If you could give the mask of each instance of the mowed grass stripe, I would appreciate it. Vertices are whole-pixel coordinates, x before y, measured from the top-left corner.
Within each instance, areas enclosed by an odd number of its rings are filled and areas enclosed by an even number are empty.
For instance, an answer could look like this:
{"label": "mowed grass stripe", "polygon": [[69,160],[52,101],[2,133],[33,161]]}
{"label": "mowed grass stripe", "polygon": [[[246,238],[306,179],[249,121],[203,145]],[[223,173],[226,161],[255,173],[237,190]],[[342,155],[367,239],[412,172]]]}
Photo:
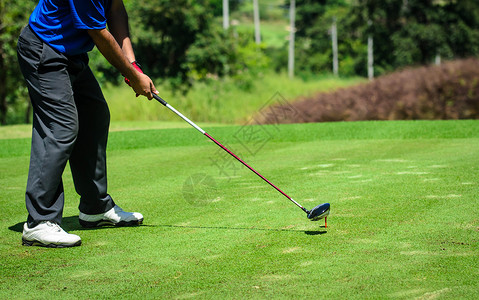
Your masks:
{"label": "mowed grass stripe", "polygon": [[[267,141],[286,142],[305,142],[315,140],[345,140],[368,139],[412,139],[423,138],[427,139],[436,138],[466,138],[479,137],[479,122],[474,120],[463,120],[459,121],[382,121],[360,122],[317,123],[299,124],[265,125],[213,127],[204,126],[204,129],[224,144],[245,142],[249,134],[254,135],[256,139],[261,138]],[[192,128],[172,128],[170,129],[143,130],[115,131],[110,133],[108,150],[146,148],[195,145],[203,144],[206,138]],[[30,140],[25,138],[13,139],[0,139],[0,157],[28,155]]]}
{"label": "mowed grass stripe", "polygon": [[[309,222],[303,212],[231,157],[223,157],[218,148],[193,129],[116,132],[111,134],[109,153],[109,187],[113,197],[123,208],[138,210],[145,215],[145,226],[130,228],[109,228],[85,230],[78,226],[78,201],[68,167],[64,177],[66,200],[64,223],[66,229],[82,237],[83,246],[72,249],[55,250],[20,246],[21,226],[26,217],[23,197],[29,157],[15,153],[0,159],[2,192],[0,196],[0,207],[7,217],[0,220],[0,297],[39,298],[189,298],[359,298],[474,298],[477,291],[479,245],[477,241],[479,226],[477,202],[479,187],[479,140],[476,121],[370,122],[284,125],[265,127],[269,134],[253,139],[241,134],[242,127],[221,127],[208,129],[211,134],[240,153],[257,170],[307,208],[329,201],[332,207],[327,229],[321,227],[322,222]],[[214,179],[215,187],[197,188],[198,198],[194,193],[184,194],[185,183],[195,173]]]}

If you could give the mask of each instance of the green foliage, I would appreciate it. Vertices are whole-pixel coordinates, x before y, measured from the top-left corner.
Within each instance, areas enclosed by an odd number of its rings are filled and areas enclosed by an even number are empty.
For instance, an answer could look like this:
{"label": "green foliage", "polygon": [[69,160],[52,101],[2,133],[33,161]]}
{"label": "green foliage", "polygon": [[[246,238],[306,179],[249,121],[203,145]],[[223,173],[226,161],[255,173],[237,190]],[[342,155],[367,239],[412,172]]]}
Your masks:
{"label": "green foliage", "polygon": [[233,31],[225,31],[218,26],[212,26],[211,30],[204,34],[199,35],[197,40],[187,52],[187,61],[190,72],[188,75],[196,80],[215,79],[219,77],[229,76],[238,80],[239,83],[246,83],[245,87],[250,86],[249,82],[268,66],[269,59],[265,55],[263,50],[264,46],[255,44],[247,35],[242,35],[234,36]]}
{"label": "green foliage", "polygon": [[[223,14],[223,0],[210,0],[210,9],[212,12],[214,16],[222,16]],[[239,6],[243,4],[246,0],[228,0],[229,6],[229,13],[231,14],[238,10]]]}
{"label": "green foliage", "polygon": [[[472,0],[407,0],[357,0],[297,0],[295,66],[297,76],[303,78],[329,73],[332,68],[332,57],[330,28],[334,17],[337,22],[339,54],[339,72],[341,76],[367,76],[367,37],[372,36],[374,40],[374,69],[377,76],[408,65],[429,64],[439,54],[443,60],[479,55],[479,2]],[[130,24],[136,55],[146,73],[177,91],[187,92],[197,82],[211,84],[213,92],[220,79],[226,77],[240,88],[253,90],[255,80],[272,70],[279,72],[285,71],[288,58],[286,41],[289,0],[264,0],[259,3],[263,44],[257,45],[253,42],[252,1],[230,0],[230,17],[239,21],[239,25],[231,26],[229,32],[221,29],[222,0],[180,0],[176,1],[158,0],[124,0],[130,16]],[[0,0],[0,83],[0,124],[24,122],[30,114],[28,98],[16,60],[16,43],[21,27],[27,23],[28,17],[37,1],[29,0],[16,1]],[[90,64],[101,84],[122,82],[122,77],[103,57],[98,50],[90,52]]]}
{"label": "green foliage", "polygon": [[364,43],[358,40],[357,32],[351,29],[350,18],[349,14],[350,10],[350,5],[345,1],[323,1],[301,0],[297,2],[296,42],[295,40],[296,50],[296,69],[300,72],[306,72],[319,73],[330,72],[332,65],[331,32],[332,20],[336,20],[338,36],[339,55],[340,67],[340,74],[344,76],[359,75],[365,75],[366,69],[364,62],[364,56],[359,54],[364,54]]}
{"label": "green foliage", "polygon": [[0,124],[24,122],[28,119],[29,115],[27,107],[30,103],[17,101],[17,99],[25,99],[27,91],[23,83],[23,78],[19,69],[16,53],[16,46],[18,37],[22,28],[26,25],[28,17],[36,4],[36,1],[22,1],[0,0]]}
{"label": "green foliage", "polygon": [[[284,1],[280,0],[259,0],[258,2],[259,14],[261,22],[266,21],[281,21],[288,17],[287,11],[284,8]],[[232,17],[238,19],[245,21],[248,20],[253,20],[254,14],[254,8],[252,0],[243,0],[237,10],[237,11],[232,13]],[[235,2],[230,0],[230,5],[231,7],[231,2]]]}
{"label": "green foliage", "polygon": [[315,72],[323,72],[331,69],[332,61],[330,28],[334,16],[337,20],[340,69],[340,75],[366,75],[367,39],[370,34],[374,41],[374,66],[376,75],[410,65],[431,63],[438,54],[444,59],[458,58],[479,55],[479,3],[473,0],[457,1],[388,0],[384,1],[367,0],[351,1],[326,1],[298,0],[297,5],[297,30],[296,50],[298,55],[297,68],[304,71]]}
{"label": "green foliage", "polygon": [[[332,91],[341,87],[345,87],[357,84],[364,80],[360,78],[338,78],[331,76],[320,76],[308,74],[308,78],[295,77],[292,81],[285,73],[277,74],[270,72],[262,76],[258,75],[254,80],[249,77],[238,78],[249,73],[243,73],[234,78],[230,77],[218,78],[208,77],[195,83],[186,94],[174,93],[166,82],[155,85],[163,98],[191,119],[200,122],[210,122],[228,124],[235,124],[247,122],[264,106],[269,103],[273,96],[278,93],[288,100],[292,100],[298,97],[312,94],[318,91]],[[132,90],[124,84],[119,86],[107,85],[103,90],[110,107],[112,122],[119,121],[138,121],[177,120],[177,116],[157,103],[148,101],[143,97],[136,99]]]}
{"label": "green foliage", "polygon": [[138,0],[131,0],[129,7],[134,8],[129,10],[130,19],[131,24],[136,24],[131,29],[136,52],[138,59],[142,64],[146,73],[154,77],[165,78],[176,78],[181,82],[187,82],[187,51],[195,42],[198,35],[203,34],[209,30],[210,23],[213,16],[211,12],[208,8],[209,2],[206,0],[199,1],[187,0],[173,1],[163,0],[152,1]]}
{"label": "green foliage", "polygon": [[[131,23],[137,25],[132,28],[135,51],[146,72],[154,77],[165,79],[172,83],[174,88],[183,90],[197,80],[226,76],[239,77],[241,82],[244,76],[240,76],[241,73],[254,72],[248,76],[254,76],[256,69],[266,67],[265,58],[261,50],[255,46],[243,36],[236,37],[232,31],[225,32],[213,18],[219,4],[218,1],[204,1],[183,0],[178,3],[164,0],[160,1],[154,1],[132,0],[129,4],[130,12]],[[233,7],[237,7],[238,2]]]}
{"label": "green foliage", "polygon": [[[374,53],[375,67],[382,72],[389,71],[412,64],[427,64],[432,62],[437,54],[446,59],[460,58],[479,55],[479,3],[473,0],[453,1],[454,0],[434,1],[410,0],[406,1],[400,0],[377,1],[371,0],[360,0],[357,5],[353,6],[350,15],[353,24],[363,35],[372,34],[375,42]],[[368,20],[372,21],[372,27],[367,26]]]}

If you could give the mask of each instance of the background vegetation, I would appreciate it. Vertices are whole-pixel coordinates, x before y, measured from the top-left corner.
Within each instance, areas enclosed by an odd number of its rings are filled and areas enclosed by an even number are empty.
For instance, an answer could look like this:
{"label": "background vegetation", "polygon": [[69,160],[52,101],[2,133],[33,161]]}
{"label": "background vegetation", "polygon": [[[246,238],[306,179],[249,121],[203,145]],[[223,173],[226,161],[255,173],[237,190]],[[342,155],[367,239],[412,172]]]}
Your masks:
{"label": "background vegetation", "polygon": [[[446,119],[479,119],[479,60],[470,58],[443,63],[439,66],[427,66],[416,68],[410,68],[380,77],[371,82],[359,84],[353,87],[345,88],[329,93],[317,93],[311,96],[302,97],[291,104],[282,103],[267,108],[259,114],[265,123],[278,123],[319,122],[373,120],[423,120]],[[275,111],[282,111],[281,120],[279,120]]]}
{"label": "background vegetation", "polygon": [[[287,32],[289,0],[259,0],[262,34],[262,43],[256,44],[253,38],[252,1],[230,0],[232,26],[226,31],[221,26],[222,0],[180,0],[176,1],[158,0],[124,0],[129,13],[134,45],[139,60],[146,72],[164,85],[162,89],[186,95],[199,83],[215,88],[217,82],[232,81],[239,90],[254,94],[259,87],[254,84],[266,77],[285,72],[287,63]],[[438,57],[445,60],[475,56],[479,53],[479,2],[472,0],[407,0],[389,0],[385,1],[363,0],[354,1],[346,0],[298,0],[296,19],[296,74],[301,78],[322,78],[331,71],[332,60],[330,28],[333,18],[337,19],[339,46],[339,75],[343,76],[366,76],[367,39],[370,35],[374,40],[374,57],[375,75],[385,74],[406,66],[429,64]],[[24,123],[29,121],[30,111],[28,98],[16,60],[16,41],[20,31],[37,2],[33,0],[0,0],[0,124]],[[90,55],[92,67],[102,85],[108,83],[121,84],[121,77],[95,49]]]}

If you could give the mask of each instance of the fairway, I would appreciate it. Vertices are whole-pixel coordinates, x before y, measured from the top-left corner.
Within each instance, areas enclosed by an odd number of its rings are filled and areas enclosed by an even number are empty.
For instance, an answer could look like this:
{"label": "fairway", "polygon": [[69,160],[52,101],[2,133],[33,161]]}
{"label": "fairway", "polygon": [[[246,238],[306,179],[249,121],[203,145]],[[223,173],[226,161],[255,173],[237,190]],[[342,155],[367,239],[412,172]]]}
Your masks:
{"label": "fairway", "polygon": [[109,191],[117,203],[127,211],[140,211],[146,219],[140,227],[84,229],[78,224],[78,200],[68,166],[63,177],[66,196],[63,229],[82,237],[83,246],[66,249],[51,249],[21,246],[21,230],[26,217],[24,198],[28,170],[30,138],[0,138],[0,293],[0,299],[99,299],[115,298],[176,299],[267,299],[352,299],[356,298],[423,299],[475,299],[479,287],[479,121],[386,121],[252,126],[205,126],[206,131],[241,157],[282,190],[308,209],[325,202],[332,203],[327,229],[323,221],[310,222],[299,208],[192,128],[172,128],[110,132],[108,153]]}

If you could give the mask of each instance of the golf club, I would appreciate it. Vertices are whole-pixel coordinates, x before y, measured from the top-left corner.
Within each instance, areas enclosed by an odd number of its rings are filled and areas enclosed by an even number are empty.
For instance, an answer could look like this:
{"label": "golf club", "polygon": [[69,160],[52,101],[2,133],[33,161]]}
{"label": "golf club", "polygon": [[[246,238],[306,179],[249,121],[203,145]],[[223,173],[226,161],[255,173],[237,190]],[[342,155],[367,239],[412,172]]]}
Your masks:
{"label": "golf club", "polygon": [[330,212],[330,203],[324,203],[317,206],[310,210],[308,210],[301,205],[259,173],[240,158],[206,132],[182,114],[157,95],[153,93],[153,97],[163,105],[168,108],[208,138],[225,151],[236,159],[275,189],[304,211],[307,215],[308,219],[312,221],[317,221],[323,218],[325,219],[325,227],[327,227],[327,217]]}

